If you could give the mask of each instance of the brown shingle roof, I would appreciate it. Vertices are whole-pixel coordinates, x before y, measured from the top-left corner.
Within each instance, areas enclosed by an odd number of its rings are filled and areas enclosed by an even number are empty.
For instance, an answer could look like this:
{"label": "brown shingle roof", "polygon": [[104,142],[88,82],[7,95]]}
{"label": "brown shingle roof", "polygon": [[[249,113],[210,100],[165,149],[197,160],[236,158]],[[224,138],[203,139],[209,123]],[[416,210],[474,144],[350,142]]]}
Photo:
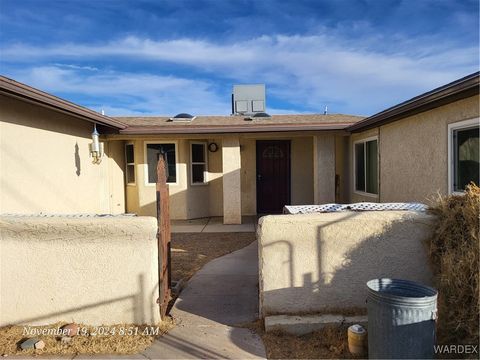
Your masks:
{"label": "brown shingle roof", "polygon": [[268,132],[291,131],[330,130],[341,130],[363,119],[363,117],[349,115],[335,114],[328,115],[318,114],[311,114],[307,115],[273,115],[269,118],[261,118],[253,120],[246,120],[247,116],[198,116],[193,120],[189,122],[179,122],[171,121],[169,117],[116,117],[117,120],[128,125],[127,129],[120,130],[120,133],[127,134],[152,134],[167,133],[171,134],[180,133],[226,133],[249,132]]}

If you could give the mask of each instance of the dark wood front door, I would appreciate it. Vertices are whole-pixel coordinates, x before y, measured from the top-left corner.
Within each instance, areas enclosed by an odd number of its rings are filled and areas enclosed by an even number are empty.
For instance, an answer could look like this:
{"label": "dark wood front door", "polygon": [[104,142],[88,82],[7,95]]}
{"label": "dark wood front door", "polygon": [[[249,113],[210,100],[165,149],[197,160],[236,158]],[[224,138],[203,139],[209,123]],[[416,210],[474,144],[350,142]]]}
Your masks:
{"label": "dark wood front door", "polygon": [[257,180],[257,213],[281,213],[284,205],[290,204],[290,141],[280,140],[274,140],[262,141],[258,140],[256,144]]}

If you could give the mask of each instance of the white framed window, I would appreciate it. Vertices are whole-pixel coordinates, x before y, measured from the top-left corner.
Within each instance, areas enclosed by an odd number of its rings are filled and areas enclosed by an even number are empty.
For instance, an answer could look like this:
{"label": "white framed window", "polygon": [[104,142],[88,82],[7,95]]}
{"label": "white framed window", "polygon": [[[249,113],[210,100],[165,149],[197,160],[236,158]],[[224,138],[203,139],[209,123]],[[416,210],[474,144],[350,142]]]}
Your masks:
{"label": "white framed window", "polygon": [[208,171],[207,162],[207,142],[190,142],[190,167],[191,181],[191,185],[202,185],[207,183],[207,175]]}
{"label": "white framed window", "polygon": [[125,176],[127,185],[135,185],[136,183],[135,169],[134,152],[134,144],[128,143],[125,146]]}
{"label": "white framed window", "polygon": [[163,156],[165,160],[166,164],[167,183],[172,184],[178,184],[178,145],[176,141],[167,141],[163,142],[159,141],[145,141],[144,155],[145,159],[145,185],[155,185],[157,180],[157,174],[156,170],[159,157]]}
{"label": "white framed window", "polygon": [[354,184],[354,191],[359,194],[369,196],[378,197],[378,137],[371,137],[354,142],[353,150]]}
{"label": "white framed window", "polygon": [[477,186],[479,183],[479,160],[479,118],[453,123],[448,125],[448,187],[449,193],[463,193],[466,185],[473,181]]}

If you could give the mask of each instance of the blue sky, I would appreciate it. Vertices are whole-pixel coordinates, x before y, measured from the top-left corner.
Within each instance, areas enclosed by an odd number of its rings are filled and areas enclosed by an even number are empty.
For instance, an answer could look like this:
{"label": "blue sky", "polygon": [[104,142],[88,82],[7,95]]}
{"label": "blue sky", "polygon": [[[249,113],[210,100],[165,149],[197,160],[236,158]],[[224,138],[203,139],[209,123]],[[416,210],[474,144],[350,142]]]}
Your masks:
{"label": "blue sky", "polygon": [[476,71],[479,67],[479,5],[477,0],[448,1],[438,0],[310,0],[275,1],[262,0],[0,0],[0,73],[43,90],[98,111],[104,108],[107,115],[171,115],[181,112],[196,114],[229,114],[232,84],[251,83],[265,83],[267,88],[267,108],[270,113],[321,113],[327,104],[330,113],[370,115],[402,101]]}

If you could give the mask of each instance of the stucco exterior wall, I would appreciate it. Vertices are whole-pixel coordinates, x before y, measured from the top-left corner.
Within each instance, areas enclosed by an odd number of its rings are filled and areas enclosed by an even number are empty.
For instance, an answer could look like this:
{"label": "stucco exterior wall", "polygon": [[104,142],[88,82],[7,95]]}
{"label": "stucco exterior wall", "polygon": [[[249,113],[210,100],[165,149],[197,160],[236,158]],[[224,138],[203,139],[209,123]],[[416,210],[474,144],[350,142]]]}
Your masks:
{"label": "stucco exterior wall", "polygon": [[366,282],[374,278],[387,277],[414,280],[428,285],[432,283],[432,274],[428,264],[427,251],[424,241],[431,235],[432,216],[419,212],[397,211],[385,212],[349,212],[300,215],[285,215],[267,216],[260,219],[257,234],[259,244],[260,308],[262,316],[273,314],[292,314],[304,312],[322,312],[332,308],[364,308],[367,295]]}
{"label": "stucco exterior wall", "polygon": [[427,202],[438,193],[448,194],[448,124],[468,119],[479,117],[479,97],[475,96],[462,100],[380,127],[380,177],[381,189],[380,198],[382,202],[407,201]]}
{"label": "stucco exterior wall", "polygon": [[313,143],[313,148],[314,196],[314,204],[334,203],[335,199],[335,136],[328,134],[314,136]]}
{"label": "stucco exterior wall", "polygon": [[92,164],[89,152],[93,127],[91,123],[29,103],[0,95],[0,213],[19,213],[23,214],[48,213],[121,213],[125,212],[123,182],[123,159],[116,146],[105,146],[106,153],[100,165]]}
{"label": "stucco exterior wall", "polygon": [[251,138],[240,138],[241,154],[241,177],[242,215],[255,215],[257,206],[256,199],[256,140]]}
{"label": "stucco exterior wall", "polygon": [[222,159],[223,181],[223,200],[224,218],[223,220],[224,224],[241,224],[241,202],[242,198],[241,189],[241,165],[240,144],[238,136],[230,136],[228,137],[224,137],[222,143]]}
{"label": "stucco exterior wall", "polygon": [[[448,125],[463,120],[478,118],[480,113],[479,95],[464,99],[372,129],[362,132],[352,134],[350,138],[350,187],[351,193],[350,202],[368,201],[373,202],[417,202],[428,203],[438,194],[448,194]],[[355,141],[368,138],[374,136],[378,136],[379,166],[379,193],[377,197],[359,194],[354,190],[353,161],[353,145]]]}
{"label": "stucco exterior wall", "polygon": [[158,294],[158,254],[156,236],[156,219],[146,217],[105,217],[101,218],[87,217],[17,217],[1,216],[0,221],[0,275],[1,279],[0,294],[1,303],[0,326],[15,324],[41,325],[63,321],[99,325],[109,325],[121,323],[156,324],[160,319],[157,302]]}
{"label": "stucco exterior wall", "polygon": [[292,138],[291,143],[291,205],[297,205],[312,204],[314,200],[313,190],[313,183],[314,179],[313,172],[313,137],[304,137]]}
{"label": "stucco exterior wall", "polygon": [[350,198],[350,172],[349,161],[350,161],[348,153],[349,153],[349,136],[335,136],[335,172],[336,178],[338,175],[338,184],[336,183],[335,203],[347,203]]}
{"label": "stucco exterior wall", "polygon": [[[146,183],[145,143],[163,142],[176,143],[178,159],[176,184],[169,184],[171,219],[189,219],[213,216],[224,216],[224,176],[223,143],[228,137],[224,135],[201,137],[202,136],[180,137],[172,135],[160,137],[151,136],[131,139],[118,137],[124,143],[134,143],[135,155],[136,184],[126,186],[126,211],[146,216],[155,216],[155,186]],[[285,137],[285,134],[264,134],[260,135],[247,135],[237,136],[240,147],[240,197],[241,215],[256,215],[256,141],[260,139],[279,139],[291,141],[291,199],[293,204],[313,204],[313,136],[309,135]],[[190,141],[203,141],[209,143],[215,142],[219,147],[217,152],[207,152],[208,164],[208,184],[202,185],[190,185]],[[112,136],[109,140],[116,142],[117,136]],[[226,161],[225,166],[230,166],[232,161]]]}

